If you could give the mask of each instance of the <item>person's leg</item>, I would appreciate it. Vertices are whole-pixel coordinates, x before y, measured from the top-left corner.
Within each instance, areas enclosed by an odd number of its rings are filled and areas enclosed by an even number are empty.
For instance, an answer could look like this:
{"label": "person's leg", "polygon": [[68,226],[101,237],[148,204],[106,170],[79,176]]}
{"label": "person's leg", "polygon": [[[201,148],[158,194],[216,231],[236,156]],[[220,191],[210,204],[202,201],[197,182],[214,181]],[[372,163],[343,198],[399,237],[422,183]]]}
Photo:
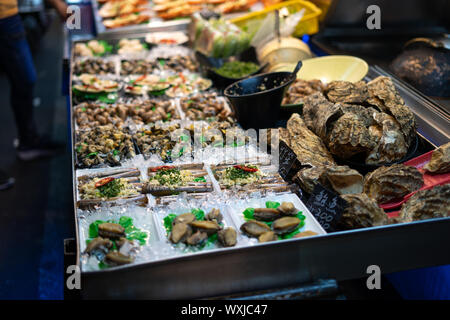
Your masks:
{"label": "person's leg", "polygon": [[3,43],[0,47],[0,64],[9,79],[11,90],[11,94],[10,98],[20,142],[22,144],[29,144],[33,142],[37,135],[36,127],[34,122],[33,97],[33,90],[36,79],[36,74],[30,50],[27,43],[23,26],[19,15],[0,20],[0,39]]}
{"label": "person's leg", "polygon": [[17,154],[20,160],[32,160],[53,155],[62,148],[61,144],[54,143],[49,140],[39,137],[34,120],[33,95],[33,88],[36,81],[36,74],[32,57],[25,35],[24,29],[19,15],[0,20],[0,66],[6,73],[10,81],[11,89],[11,103],[19,136],[19,145],[17,149]]}

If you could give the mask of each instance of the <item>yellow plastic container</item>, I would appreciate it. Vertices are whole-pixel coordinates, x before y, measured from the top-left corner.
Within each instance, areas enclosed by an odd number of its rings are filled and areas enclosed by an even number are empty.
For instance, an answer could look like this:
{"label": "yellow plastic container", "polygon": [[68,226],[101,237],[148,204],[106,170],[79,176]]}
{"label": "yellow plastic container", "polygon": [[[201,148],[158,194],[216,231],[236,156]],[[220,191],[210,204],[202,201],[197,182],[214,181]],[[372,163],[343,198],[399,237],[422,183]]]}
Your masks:
{"label": "yellow plastic container", "polygon": [[229,20],[238,26],[242,29],[246,30],[253,35],[259,28],[261,24],[266,17],[268,13],[285,8],[292,14],[297,12],[304,8],[305,8],[305,13],[295,29],[294,36],[299,37],[306,34],[310,35],[318,32],[319,28],[319,23],[318,19],[321,13],[320,9],[312,3],[308,1],[296,0],[279,3],[268,7],[263,10],[250,13],[246,15]]}

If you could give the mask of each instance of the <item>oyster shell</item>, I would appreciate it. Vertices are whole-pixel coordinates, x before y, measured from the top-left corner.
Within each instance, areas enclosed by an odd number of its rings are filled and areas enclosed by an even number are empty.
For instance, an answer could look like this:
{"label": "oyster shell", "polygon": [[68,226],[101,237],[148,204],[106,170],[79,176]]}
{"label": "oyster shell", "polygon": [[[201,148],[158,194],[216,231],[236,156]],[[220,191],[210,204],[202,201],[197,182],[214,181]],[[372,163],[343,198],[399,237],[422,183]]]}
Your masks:
{"label": "oyster shell", "polygon": [[326,177],[326,166],[318,166],[314,167],[302,169],[294,176],[293,181],[297,183],[303,190],[309,193],[312,193],[316,185],[319,184],[327,188],[332,188],[328,181]]}
{"label": "oyster shell", "polygon": [[121,225],[113,223],[103,223],[98,225],[98,234],[100,237],[114,239],[118,239],[125,236],[125,229]]}
{"label": "oyster shell", "polygon": [[335,163],[332,156],[321,139],[308,129],[304,122],[298,114],[293,114],[287,123],[287,129],[289,133],[289,146],[296,154],[301,164],[310,164],[314,166],[320,165],[333,164]]}
{"label": "oyster shell", "polygon": [[228,227],[218,232],[218,239],[220,242],[224,247],[228,247],[235,246],[237,242],[237,234],[235,229],[231,227]]}
{"label": "oyster shell", "polygon": [[272,225],[272,229],[275,233],[280,235],[283,234],[289,233],[296,229],[302,221],[299,218],[295,217],[284,217],[278,219],[274,221]]}
{"label": "oyster shell", "polygon": [[347,229],[362,228],[382,225],[386,224],[388,220],[387,216],[374,200],[370,199],[366,194],[362,193],[358,194],[349,194],[340,196],[348,203],[338,223],[341,226]]}
{"label": "oyster shell", "polygon": [[411,144],[415,136],[416,128],[416,123],[414,114],[411,111],[405,104],[403,100],[397,91],[393,83],[391,78],[383,76],[379,76],[367,84],[370,98],[366,101],[376,106],[382,111],[391,114],[398,122],[405,139],[407,149]]}
{"label": "oyster shell", "polygon": [[271,231],[269,231],[262,234],[258,237],[258,241],[261,243],[265,242],[274,241],[278,240],[278,237],[275,232]]}
{"label": "oyster shell", "polygon": [[398,123],[392,116],[384,113],[378,113],[374,118],[380,126],[371,126],[369,129],[372,135],[378,135],[381,127],[381,135],[377,142],[376,147],[371,150],[367,155],[365,162],[368,164],[374,165],[393,162],[402,159],[406,154],[408,149],[405,140]]}
{"label": "oyster shell", "polygon": [[264,233],[267,232],[271,231],[270,227],[264,223],[256,220],[249,220],[242,224],[240,230],[247,235],[251,237],[258,237]]}
{"label": "oyster shell", "polygon": [[351,113],[357,116],[358,120],[359,120],[367,127],[376,124],[375,118],[378,113],[379,115],[379,111],[371,107],[367,107],[359,105],[353,105],[345,104],[341,106],[344,113]]}
{"label": "oyster shell", "polygon": [[364,193],[374,200],[379,204],[385,203],[402,197],[412,192],[421,188],[423,184],[423,178],[419,170],[414,167],[401,164],[395,164],[389,167],[381,167],[366,175],[364,185]]}
{"label": "oyster shell", "polygon": [[437,149],[432,152],[431,160],[426,164],[423,168],[429,172],[436,173],[445,173],[450,172],[450,142],[441,146]]}
{"label": "oyster shell", "polygon": [[305,97],[312,94],[316,92],[321,92],[325,89],[325,85],[319,80],[308,80],[296,79],[292,85],[288,89],[285,94],[282,104],[293,104],[302,103]]}
{"label": "oyster shell", "polygon": [[359,120],[358,116],[352,113],[346,113],[336,121],[335,121],[328,137],[328,146],[331,153],[343,159],[347,159],[357,154],[369,151],[375,147],[376,143],[373,139],[368,129],[361,120]]}
{"label": "oyster shell", "polygon": [[316,134],[324,141],[326,141],[331,125],[333,122],[343,115],[343,111],[340,104],[335,104],[330,102],[320,93],[316,93],[309,96],[305,99],[303,110],[303,116],[306,126]]}
{"label": "oyster shell", "polygon": [[446,184],[441,186],[435,186],[434,188],[426,190],[421,190],[412,196],[408,201],[404,203],[400,212],[398,220],[401,222],[409,222],[417,220],[421,220],[435,218],[446,217],[450,216],[450,184]]}
{"label": "oyster shell", "polygon": [[364,178],[359,172],[346,166],[329,166],[326,170],[326,176],[333,189],[340,194],[347,194],[362,193],[363,189],[363,182]]}
{"label": "oyster shell", "polygon": [[361,81],[354,83],[346,81],[332,81],[326,86],[325,94],[330,101],[336,103],[336,102],[356,104],[361,104],[369,97],[369,93],[367,88],[367,84],[363,81]]}

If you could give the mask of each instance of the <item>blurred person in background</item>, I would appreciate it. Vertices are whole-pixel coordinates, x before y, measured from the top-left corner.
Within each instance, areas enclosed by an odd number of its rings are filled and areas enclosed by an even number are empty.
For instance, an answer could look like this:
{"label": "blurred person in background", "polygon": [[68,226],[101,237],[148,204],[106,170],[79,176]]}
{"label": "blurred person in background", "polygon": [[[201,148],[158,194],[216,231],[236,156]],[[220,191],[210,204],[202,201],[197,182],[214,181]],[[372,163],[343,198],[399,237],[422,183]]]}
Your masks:
{"label": "blurred person in background", "polygon": [[[37,77],[30,49],[26,39],[26,34],[19,13],[17,0],[0,0],[0,69],[4,71],[10,83],[10,102],[13,112],[18,133],[17,157],[24,161],[29,161],[44,157],[53,156],[61,147],[61,146],[38,134],[33,113],[33,89]],[[67,16],[67,4],[62,0],[47,0],[47,2],[55,8],[61,18],[65,20]],[[14,185],[14,178],[9,176],[4,172],[0,170],[0,190],[6,190]]]}

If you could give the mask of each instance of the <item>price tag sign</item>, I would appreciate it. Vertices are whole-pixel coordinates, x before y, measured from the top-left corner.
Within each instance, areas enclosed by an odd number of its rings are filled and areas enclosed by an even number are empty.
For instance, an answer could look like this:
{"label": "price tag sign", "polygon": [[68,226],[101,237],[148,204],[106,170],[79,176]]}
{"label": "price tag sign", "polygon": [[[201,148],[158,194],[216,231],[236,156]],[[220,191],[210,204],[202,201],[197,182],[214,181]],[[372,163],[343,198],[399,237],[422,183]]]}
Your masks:
{"label": "price tag sign", "polygon": [[335,192],[328,189],[320,185],[316,185],[306,205],[310,211],[326,231],[329,232],[334,231],[336,223],[338,222],[344,210],[348,203],[343,199]]}
{"label": "price tag sign", "polygon": [[284,141],[280,140],[279,143],[279,167],[278,171],[282,178],[287,181],[290,181],[295,174],[301,169],[307,166],[303,166],[297,158],[297,156],[295,153]]}

